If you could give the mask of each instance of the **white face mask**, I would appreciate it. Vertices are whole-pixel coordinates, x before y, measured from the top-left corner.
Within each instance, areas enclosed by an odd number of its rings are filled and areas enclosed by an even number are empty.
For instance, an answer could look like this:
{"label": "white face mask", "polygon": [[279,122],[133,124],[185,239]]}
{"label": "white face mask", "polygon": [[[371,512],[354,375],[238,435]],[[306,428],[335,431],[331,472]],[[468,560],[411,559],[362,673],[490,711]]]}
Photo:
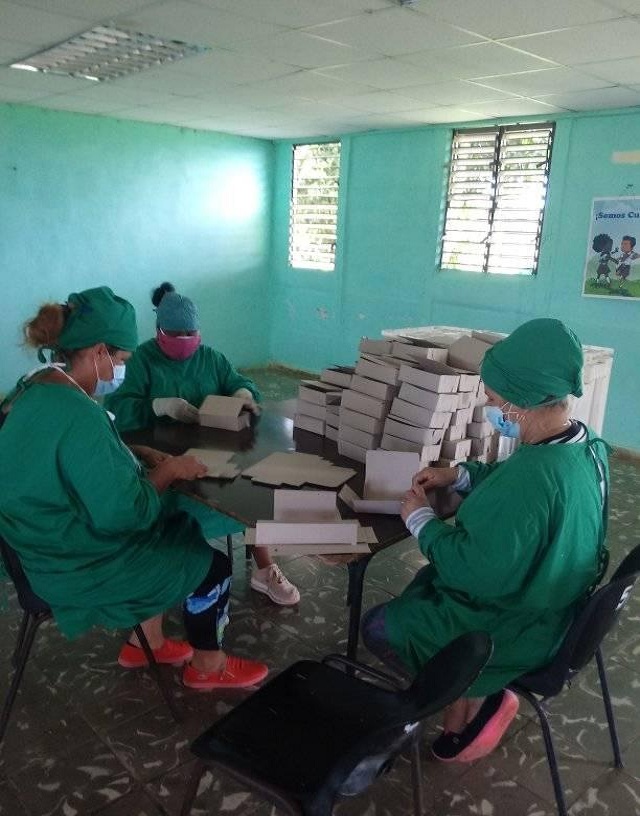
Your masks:
{"label": "white face mask", "polygon": [[105,396],[112,393],[118,389],[124,380],[127,367],[123,364],[114,364],[110,355],[109,358],[112,368],[113,374],[112,380],[101,380],[98,373],[97,364],[94,357],[94,363],[96,371],[97,380],[93,395],[95,397]]}

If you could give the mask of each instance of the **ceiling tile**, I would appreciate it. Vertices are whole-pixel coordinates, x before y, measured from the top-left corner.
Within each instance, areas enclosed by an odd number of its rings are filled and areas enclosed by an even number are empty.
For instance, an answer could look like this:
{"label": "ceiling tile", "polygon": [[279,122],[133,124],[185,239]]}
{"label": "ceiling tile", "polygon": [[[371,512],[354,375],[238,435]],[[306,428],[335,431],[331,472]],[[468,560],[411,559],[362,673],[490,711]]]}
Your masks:
{"label": "ceiling tile", "polygon": [[634,15],[640,15],[640,0],[603,0],[606,6]]}
{"label": "ceiling tile", "polygon": [[[640,82],[640,56],[633,58],[594,63],[590,63],[582,66],[582,70],[605,81],[609,84],[632,85]],[[564,89],[552,88],[550,92]]]}
{"label": "ceiling tile", "polygon": [[485,2],[478,0],[420,0],[415,7],[417,11],[438,19],[450,22],[493,39],[548,31],[574,25],[578,22],[583,23],[598,22],[621,16],[620,12],[607,7],[596,0],[523,0],[492,0]]}
{"label": "ceiling tile", "polygon": [[270,0],[266,2],[262,0],[193,0],[201,4],[223,9],[245,16],[293,28],[318,24],[345,18],[366,11],[389,8],[389,0],[320,0]]}
{"label": "ceiling tile", "polygon": [[281,62],[303,68],[320,68],[368,59],[375,55],[369,52],[298,31],[291,31],[274,36],[266,41],[237,44],[233,50],[251,55],[258,54],[264,58],[276,57]]}
{"label": "ceiling tile", "polygon": [[18,88],[2,85],[0,82],[0,102],[9,103],[29,103],[34,100],[39,100],[44,99],[50,96],[51,92],[40,89]]}
{"label": "ceiling tile", "polygon": [[499,100],[511,97],[513,94],[490,88],[486,88],[465,80],[458,80],[454,81],[405,88],[398,91],[404,96],[422,101],[426,105],[441,106],[439,105],[462,106],[467,103]]}
{"label": "ceiling tile", "polygon": [[25,43],[20,43],[15,41],[5,40],[0,38],[0,64],[9,63],[28,56],[33,52],[33,47]]}
{"label": "ceiling tile", "polygon": [[301,96],[311,99],[326,100],[355,95],[371,91],[369,87],[356,83],[351,83],[325,76],[314,71],[300,70],[287,76],[254,83],[245,87],[257,93],[263,92],[269,95],[275,94],[283,96]]}
{"label": "ceiling tile", "polygon": [[10,0],[18,5],[42,9],[52,13],[70,15],[94,23],[102,21],[107,21],[120,14],[133,12],[158,1],[156,0],[98,0],[93,2],[89,0]]}
{"label": "ceiling tile", "polygon": [[403,56],[403,61],[414,64],[422,69],[423,83],[442,81],[453,79],[471,79],[484,76],[519,72],[556,66],[553,63],[498,43],[481,43],[462,47],[414,53]]}
{"label": "ceiling tile", "polygon": [[343,104],[356,110],[364,111],[374,113],[390,113],[398,111],[408,111],[420,109],[426,106],[424,101],[410,98],[399,94],[386,91],[376,91],[348,97],[341,100]]}
{"label": "ceiling tile", "polygon": [[232,87],[214,74],[204,73],[200,75],[187,74],[177,70],[177,64],[169,64],[114,80],[108,84],[118,87],[130,89],[146,89],[186,96],[195,96],[202,92],[209,92],[214,89],[228,89]]}
{"label": "ceiling tile", "polygon": [[133,15],[120,16],[116,20],[124,27],[172,39],[185,40],[193,44],[228,47],[238,43],[267,38],[285,29],[272,24],[246,18],[218,9],[206,7],[182,0],[171,0],[157,5],[153,5]]}
{"label": "ceiling tile", "polygon": [[640,106],[640,91],[631,89],[616,87],[602,89],[562,94],[553,94],[537,97],[542,101],[574,111],[635,106]]}
{"label": "ceiling tile", "polygon": [[517,98],[492,102],[486,102],[462,106],[469,111],[477,113],[483,113],[485,117],[522,116],[537,115],[539,114],[544,116],[551,115],[562,110],[562,106],[559,100],[551,101],[546,96],[544,102],[538,101],[531,99],[521,99]]}
{"label": "ceiling tile", "polygon": [[242,54],[229,50],[217,48],[210,52],[199,55],[195,55],[175,63],[175,71],[179,73],[187,73],[197,75],[209,75],[229,84],[239,84],[278,77],[295,72],[295,68],[287,64],[266,59],[253,55]]}
{"label": "ceiling tile", "polygon": [[86,29],[86,20],[68,16],[52,14],[40,9],[35,9],[0,0],[0,30],[2,37],[11,40],[32,44],[52,45]]}
{"label": "ceiling tile", "polygon": [[481,86],[507,91],[524,96],[535,96],[539,94],[584,90],[605,87],[610,83],[570,68],[560,67],[519,73],[486,77],[477,81]]}
{"label": "ceiling tile", "polygon": [[403,118],[411,119],[413,117],[418,117],[421,124],[448,124],[478,121],[486,118],[486,114],[481,112],[474,112],[460,108],[456,106],[444,106],[436,109],[428,109],[424,111],[413,112],[410,114],[399,114]]}
{"label": "ceiling tile", "polygon": [[385,90],[423,84],[425,79],[421,70],[417,69],[415,65],[392,58],[377,58],[377,59],[320,69],[319,73],[346,81],[350,81],[365,84]]}
{"label": "ceiling tile", "polygon": [[606,51],[621,59],[637,56],[640,49],[640,22],[630,19],[625,19],[597,24],[583,25],[554,32],[526,37],[518,37],[507,40],[508,44],[544,58],[568,65],[579,64],[600,61],[604,51],[603,44],[608,44]]}
{"label": "ceiling tile", "polygon": [[433,20],[410,9],[397,7],[307,29],[308,32],[331,40],[388,56],[405,54],[415,51],[466,44],[479,41],[481,38],[450,25]]}

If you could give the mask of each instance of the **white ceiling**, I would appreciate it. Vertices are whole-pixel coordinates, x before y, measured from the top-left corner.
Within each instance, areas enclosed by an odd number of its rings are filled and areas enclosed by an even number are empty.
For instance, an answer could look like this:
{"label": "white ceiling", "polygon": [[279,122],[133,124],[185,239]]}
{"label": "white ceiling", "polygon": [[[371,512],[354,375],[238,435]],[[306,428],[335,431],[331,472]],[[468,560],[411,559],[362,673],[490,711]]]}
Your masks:
{"label": "white ceiling", "polygon": [[[499,116],[553,116],[559,112],[640,106],[640,0],[418,0],[404,8],[395,0],[61,0],[0,0],[0,102],[24,103],[41,107],[269,138],[301,138],[375,129],[477,120]],[[9,64],[94,26],[113,21],[127,28],[212,48],[208,53],[110,82],[101,83],[9,69]]]}

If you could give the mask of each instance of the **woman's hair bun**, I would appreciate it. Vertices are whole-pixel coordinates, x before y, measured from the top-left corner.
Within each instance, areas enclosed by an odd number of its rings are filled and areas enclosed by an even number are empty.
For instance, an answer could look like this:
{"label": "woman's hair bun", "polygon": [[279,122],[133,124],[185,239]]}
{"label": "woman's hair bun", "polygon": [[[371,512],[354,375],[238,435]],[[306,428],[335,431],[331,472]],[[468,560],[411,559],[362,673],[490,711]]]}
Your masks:
{"label": "woman's hair bun", "polygon": [[163,282],[160,286],[155,289],[152,294],[152,301],[153,305],[157,308],[165,294],[169,292],[175,292],[175,287],[169,282]]}
{"label": "woman's hair bun", "polygon": [[69,311],[67,306],[55,303],[48,303],[41,306],[36,316],[26,322],[23,327],[24,338],[27,345],[37,348],[44,347],[55,347],[62,331]]}

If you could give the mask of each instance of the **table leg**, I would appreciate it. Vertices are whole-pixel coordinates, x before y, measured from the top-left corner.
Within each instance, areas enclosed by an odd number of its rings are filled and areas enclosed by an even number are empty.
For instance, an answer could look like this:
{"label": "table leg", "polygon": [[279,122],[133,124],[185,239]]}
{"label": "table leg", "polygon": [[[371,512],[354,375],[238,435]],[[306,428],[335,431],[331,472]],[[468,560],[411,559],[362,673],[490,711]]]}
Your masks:
{"label": "table leg", "polygon": [[349,610],[347,657],[357,660],[357,653],[362,602],[364,576],[368,565],[373,556],[366,555],[348,563],[348,580],[347,603]]}

